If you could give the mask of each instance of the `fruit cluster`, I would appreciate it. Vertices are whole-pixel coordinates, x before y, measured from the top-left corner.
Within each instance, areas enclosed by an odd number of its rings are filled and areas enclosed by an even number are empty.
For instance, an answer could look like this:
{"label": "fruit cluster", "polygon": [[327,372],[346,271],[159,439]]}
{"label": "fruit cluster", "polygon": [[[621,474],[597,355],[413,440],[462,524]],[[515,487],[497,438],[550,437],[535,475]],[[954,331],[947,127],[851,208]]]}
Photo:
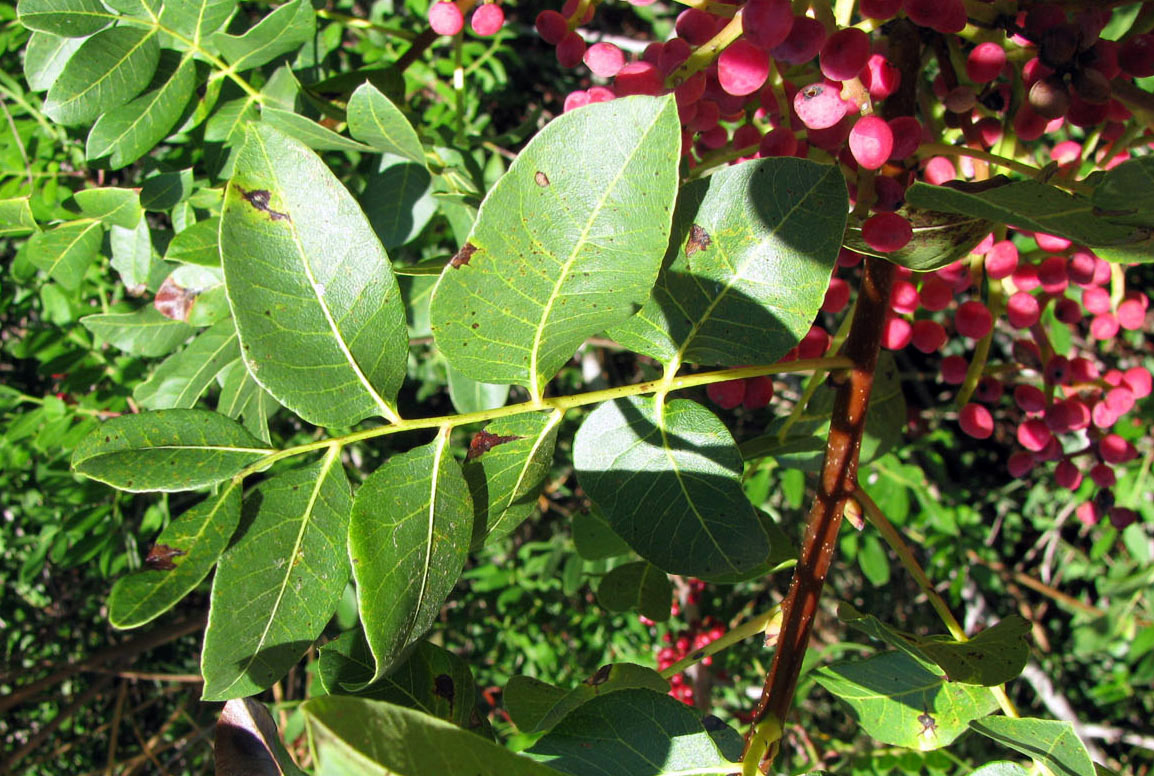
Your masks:
{"label": "fruit cluster", "polygon": [[[706,0],[679,12],[671,39],[651,43],[633,61],[611,41],[588,42],[598,0],[567,0],[560,10],[544,10],[535,21],[563,67],[588,67],[594,81],[565,98],[564,110],[628,95],[674,93],[683,129],[683,154],[689,166],[702,170],[750,158],[789,155],[839,162],[845,174],[864,243],[881,255],[903,249],[914,235],[902,211],[906,189],[917,179],[937,186],[956,180],[985,181],[994,162],[1017,170],[1046,168],[1052,183],[1073,183],[1093,169],[1111,169],[1150,143],[1127,126],[1132,107],[1154,101],[1133,79],[1154,75],[1154,35],[1109,29],[1115,9],[1094,4],[964,0],[859,0],[855,3]],[[1059,485],[1075,490],[1087,476],[1098,489],[1078,512],[1087,524],[1107,515],[1116,526],[1134,520],[1134,512],[1113,505],[1114,467],[1137,455],[1116,427],[1150,391],[1150,372],[1107,346],[1119,333],[1145,326],[1149,298],[1125,287],[1125,270],[1062,238],[999,226],[963,260],[932,272],[916,273],[900,267],[883,336],[884,347],[939,358],[942,380],[957,387],[961,430],[981,440],[998,434],[1016,447],[1008,466],[1014,477],[1049,464]],[[851,304],[854,269],[862,256],[845,249],[827,291],[822,318],[788,358],[822,357],[831,342],[826,327]],[[772,382],[764,377],[711,384],[708,397],[723,408],[761,409],[773,398]],[[902,73],[890,49],[892,25],[903,18],[916,26],[922,67]],[[914,115],[890,115],[885,102],[902,88],[902,78],[917,79]],[[1066,327],[1079,352],[1063,355],[1053,346],[1052,327]]]}
{"label": "fruit cluster", "polygon": [[440,35],[453,36],[461,32],[464,25],[464,17],[471,9],[470,25],[474,33],[481,36],[490,36],[495,34],[503,27],[505,20],[504,11],[497,2],[486,2],[473,9],[474,0],[460,0],[456,3],[449,0],[440,0],[431,5],[428,12],[429,24],[433,31]]}
{"label": "fruit cluster", "polygon": [[[724,626],[708,615],[701,620],[689,623],[685,629],[677,633],[668,632],[663,635],[664,646],[660,647],[657,654],[658,669],[663,670],[720,638],[725,632]],[[671,690],[669,694],[689,705],[693,705],[695,701],[693,683],[684,671],[670,677]],[[712,665],[712,657],[706,656],[700,661],[700,665],[707,666]]]}

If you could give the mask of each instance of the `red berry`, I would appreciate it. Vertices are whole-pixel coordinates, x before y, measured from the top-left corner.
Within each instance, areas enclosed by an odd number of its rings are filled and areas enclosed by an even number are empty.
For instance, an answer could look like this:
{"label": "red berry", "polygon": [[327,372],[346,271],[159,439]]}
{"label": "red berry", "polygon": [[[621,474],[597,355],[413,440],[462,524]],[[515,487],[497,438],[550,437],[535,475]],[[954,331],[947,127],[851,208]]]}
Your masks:
{"label": "red berry", "polygon": [[556,46],[556,56],[559,64],[566,68],[575,68],[581,62],[587,45],[581,35],[574,31],[568,31]]}
{"label": "red berry", "polygon": [[1082,473],[1074,463],[1069,460],[1062,460],[1057,466],[1055,472],[1055,480],[1059,486],[1072,491],[1076,490],[1080,486],[1082,479]]}
{"label": "red berry", "polygon": [[888,121],[893,138],[893,146],[891,153],[890,160],[897,161],[905,159],[913,154],[922,141],[923,128],[919,121],[911,116],[900,116]]}
{"label": "red berry", "polygon": [[1017,431],[1018,442],[1026,449],[1035,452],[1042,451],[1052,439],[1052,434],[1043,419],[1028,419],[1019,425]]}
{"label": "red berry", "polygon": [[953,292],[951,287],[936,277],[930,277],[923,281],[919,293],[920,304],[930,311],[939,311],[945,309],[953,299]]}
{"label": "red berry", "polygon": [[1093,338],[1100,340],[1109,340],[1114,338],[1118,334],[1120,326],[1118,319],[1113,313],[1106,312],[1095,316],[1091,321],[1090,326],[1090,333]]}
{"label": "red berry", "polygon": [[841,312],[847,305],[849,301],[851,291],[848,283],[840,278],[832,276],[821,308],[823,312],[834,314]]}
{"label": "red berry", "polygon": [[664,80],[658,68],[650,62],[629,62],[619,71],[614,81],[614,88],[619,97],[634,95],[644,95],[655,96],[661,93],[664,88]]}
{"label": "red berry", "polygon": [[881,54],[872,54],[867,60],[866,65],[858,75],[874,100],[880,100],[890,96],[895,92],[900,84],[901,74],[897,67],[893,65]]}
{"label": "red berry", "polygon": [[840,85],[827,82],[818,82],[809,85],[798,91],[793,100],[794,109],[798,116],[808,129],[823,129],[835,126],[846,114],[848,107],[840,95]]}
{"label": "red berry", "polygon": [[918,320],[913,324],[912,335],[912,345],[921,352],[927,354],[938,351],[946,342],[948,337],[943,326],[935,321],[929,320]]}
{"label": "red berry", "polygon": [[988,277],[993,280],[1010,277],[1018,266],[1019,256],[1018,250],[1014,243],[1008,240],[1004,240],[994,243],[985,255],[985,269]]}
{"label": "red berry", "polygon": [[903,318],[895,316],[888,316],[883,325],[882,338],[881,343],[884,348],[892,350],[901,350],[911,343],[912,335],[912,325]]}
{"label": "red berry", "polygon": [[683,38],[693,47],[701,46],[712,38],[717,28],[717,18],[707,12],[690,7],[679,14],[675,23],[675,29],[678,35]]}
{"label": "red berry", "polygon": [[1019,408],[1028,413],[1038,413],[1043,411],[1046,406],[1045,394],[1041,390],[1034,386],[1026,384],[1019,384],[1014,390],[1013,396],[1015,402]]}
{"label": "red berry", "polygon": [[496,34],[504,24],[505,16],[502,7],[495,2],[481,5],[474,10],[470,21],[473,31],[477,34],[483,36],[490,36]]}
{"label": "red berry", "polygon": [[744,37],[755,45],[767,50],[777,47],[787,39],[794,24],[794,19],[790,0],[749,0],[744,7],[742,14],[742,25]]}
{"label": "red berry", "polygon": [[812,326],[798,346],[799,358],[804,359],[820,358],[825,354],[829,346],[831,338],[828,332],[819,326]]}
{"label": "red berry", "polygon": [[772,399],[774,395],[774,387],[771,379],[765,375],[746,379],[742,401],[743,406],[749,410],[756,410],[765,407]]}
{"label": "red berry", "polygon": [[1142,328],[1145,318],[1146,311],[1141,302],[1135,299],[1129,299],[1122,302],[1118,307],[1116,315],[1120,326],[1124,329],[1129,330],[1137,330]]}
{"label": "red berry", "polygon": [[772,49],[770,53],[774,59],[792,65],[802,64],[811,60],[818,54],[826,38],[826,31],[824,25],[817,20],[804,16],[795,16],[789,34],[783,42]]}
{"label": "red berry", "polygon": [[992,328],[993,318],[987,307],[981,301],[971,300],[960,305],[955,315],[955,327],[959,334],[974,339],[980,339],[986,336]]}
{"label": "red berry", "polygon": [[962,408],[959,414],[959,423],[964,433],[976,439],[985,439],[990,437],[993,432],[994,424],[992,416],[987,408],[979,404],[969,403]]}
{"label": "red berry", "polygon": [[536,28],[543,40],[551,45],[557,45],[568,31],[568,23],[564,16],[553,10],[546,10],[537,15],[535,23]]}
{"label": "red berry", "polygon": [[1039,320],[1041,309],[1038,300],[1032,295],[1026,292],[1017,292],[1010,297],[1007,303],[1007,314],[1010,324],[1016,328],[1028,328]]}
{"label": "red berry", "polygon": [[854,158],[861,167],[871,170],[876,170],[883,166],[890,157],[893,147],[893,134],[886,121],[876,116],[863,116],[854,124],[849,137],[849,146]]}
{"label": "red berry", "polygon": [[1087,312],[1094,314],[1100,314],[1108,312],[1111,308],[1110,295],[1106,289],[1095,286],[1084,289],[1082,296],[1082,303]]}
{"label": "red berry", "polygon": [[464,23],[463,14],[454,2],[443,1],[434,3],[429,9],[428,17],[431,28],[439,35],[453,36],[460,32]]}
{"label": "red berry", "polygon": [[962,383],[966,376],[968,369],[968,364],[963,356],[954,355],[943,358],[940,367],[943,381],[949,384],[957,385]]}
{"label": "red berry", "polygon": [[902,0],[859,0],[859,11],[863,16],[874,19],[885,20],[889,19],[895,16],[901,8],[902,4]]}
{"label": "red berry", "polygon": [[779,127],[763,136],[759,145],[759,154],[762,158],[791,156],[797,151],[797,140],[793,133],[785,127]]}
{"label": "red berry", "polygon": [[717,75],[719,83],[726,93],[736,96],[745,96],[758,91],[767,79],[769,71],[769,58],[767,52],[745,39],[739,39],[722,51],[717,63]]}
{"label": "red berry", "polygon": [[1123,382],[1131,391],[1135,398],[1144,398],[1152,393],[1152,377],[1150,372],[1146,369],[1142,367],[1134,367],[1124,372]]}
{"label": "red berry", "polygon": [[1034,468],[1035,464],[1034,457],[1030,453],[1019,451],[1012,454],[1008,460],[1007,467],[1012,477],[1017,478],[1023,478]]}
{"label": "red berry", "polygon": [[967,77],[976,83],[987,83],[996,79],[1001,72],[1006,63],[1006,54],[1002,46],[994,42],[979,43],[968,55],[966,66]]}
{"label": "red berry", "polygon": [[987,375],[980,379],[975,391],[974,396],[980,401],[987,404],[995,404],[1000,400],[1004,392],[1004,388],[1002,382],[993,376]]}
{"label": "red berry", "polygon": [[919,306],[920,298],[916,288],[909,280],[899,279],[894,281],[891,291],[890,304],[894,312],[901,314],[913,314]]}
{"label": "red berry", "polygon": [[1078,303],[1071,299],[1063,298],[1056,303],[1054,310],[1055,318],[1063,323],[1070,325],[1074,325],[1080,322],[1082,318],[1082,308]]}
{"label": "red berry", "polygon": [[1116,476],[1113,469],[1105,463],[1099,463],[1092,467],[1089,472],[1090,477],[1099,488],[1109,488],[1116,484]]}
{"label": "red berry", "polygon": [[881,213],[872,216],[865,221],[862,226],[862,238],[870,247],[879,252],[887,253],[899,250],[909,243],[912,238],[912,227],[907,219],[895,213]]}
{"label": "red berry", "polygon": [[821,49],[819,63],[820,70],[826,78],[836,81],[844,81],[855,77],[865,65],[870,55],[870,43],[868,35],[861,30],[853,27],[848,27],[839,30],[827,38]]}
{"label": "red berry", "polygon": [[730,380],[722,382],[709,384],[706,389],[709,399],[725,410],[733,409],[741,404],[744,398],[746,386],[744,380]]}

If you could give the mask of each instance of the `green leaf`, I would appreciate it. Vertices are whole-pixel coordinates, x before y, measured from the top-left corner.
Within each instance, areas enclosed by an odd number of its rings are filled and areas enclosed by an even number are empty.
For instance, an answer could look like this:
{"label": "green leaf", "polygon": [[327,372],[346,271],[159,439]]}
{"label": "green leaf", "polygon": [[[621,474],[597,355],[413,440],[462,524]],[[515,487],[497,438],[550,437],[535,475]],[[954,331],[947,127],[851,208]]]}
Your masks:
{"label": "green leaf", "polygon": [[244,500],[241,536],[221,557],[214,581],[202,656],[203,701],[249,696],[268,688],[294,665],[321,633],[336,608],[350,575],[346,541],[352,502],[350,488],[339,460],[339,448],[332,447],[321,462],[279,474],[261,483]]}
{"label": "green leaf", "polygon": [[884,743],[925,751],[947,746],[966,730],[970,721],[987,715],[997,708],[997,703],[990,691],[985,688],[948,682],[945,677],[931,671],[930,667],[905,653],[893,651],[862,660],[839,663],[815,670],[813,674],[820,685],[849,705],[866,733]]}
{"label": "green leaf", "polygon": [[120,416],[110,420],[93,430],[76,446],[71,459],[72,468],[78,473],[120,489],[134,492],[191,490],[220,482],[235,475],[245,466],[272,452],[264,447],[238,424],[222,415],[208,411],[179,409]]}
{"label": "green leaf", "polygon": [[588,702],[570,714],[531,748],[527,752],[555,769],[578,776],[596,773],[600,776],[645,776],[709,774],[726,774],[740,768],[724,756],[695,711],[667,694],[646,689],[632,689],[604,695]]}
{"label": "green leaf", "polygon": [[602,580],[597,589],[597,600],[604,608],[614,612],[636,611],[654,621],[663,622],[670,617],[673,589],[667,575],[651,564],[643,561],[629,563],[613,568]]}
{"label": "green leaf", "polygon": [[192,97],[196,86],[195,63],[191,55],[182,56],[171,50],[166,50],[161,53],[155,74],[145,93],[123,105],[109,110],[96,121],[89,133],[86,145],[86,157],[90,160],[107,158],[110,169],[120,169],[138,160],[170,134]]}
{"label": "green leaf", "polygon": [[[437,203],[432,194],[432,180],[428,171],[421,165],[391,157],[382,161],[382,165],[370,179],[359,200],[376,233],[386,248],[399,247],[415,239],[437,212]],[[433,274],[439,274],[444,264],[443,260]]]}
{"label": "green leaf", "polygon": [[88,315],[79,322],[96,336],[121,350],[130,354],[154,358],[168,354],[191,336],[196,329],[181,321],[173,320],[162,315],[151,304],[131,312]]}
{"label": "green leaf", "polygon": [[28,197],[17,197],[19,198],[0,199],[0,237],[24,235],[38,231],[38,227],[30,207],[30,201]]}
{"label": "green leaf", "polygon": [[85,189],[75,192],[74,197],[83,215],[103,221],[107,224],[132,229],[138,225],[143,215],[143,210],[140,204],[139,194],[136,189],[111,187]]}
{"label": "green leaf", "polygon": [[462,470],[469,484],[475,513],[472,546],[478,547],[486,543],[502,539],[514,531],[535,509],[538,495],[551,466],[557,434],[564,413],[557,411],[550,413],[527,413],[493,421],[474,437],[476,441]]}
{"label": "green leaf", "polygon": [[981,766],[971,772],[969,776],[1029,776],[1029,773],[1017,763],[1009,761],[994,761]]}
{"label": "green leaf", "polygon": [[858,565],[864,575],[874,587],[882,587],[888,584],[890,580],[890,565],[886,551],[880,540],[874,534],[868,534],[862,537],[857,554]]}
{"label": "green leaf", "polygon": [[267,443],[271,441],[268,425],[269,419],[280,405],[265,391],[252,378],[242,361],[238,359],[221,371],[218,377],[221,383],[221,392],[218,402],[217,411],[233,418],[242,417],[244,426],[254,435]]}
{"label": "green leaf", "polygon": [[[1095,248],[1117,248],[1132,244],[1139,248],[1148,247],[1151,229],[1113,220],[1099,209],[1091,198],[1067,193],[1056,187],[1034,181],[1017,181],[979,191],[964,191],[948,187],[916,183],[907,190],[906,199],[910,205],[933,210],[963,214],[1058,236]],[[1143,260],[1154,260],[1154,253]]]}
{"label": "green leaf", "polygon": [[292,111],[275,108],[265,105],[261,111],[262,121],[279,131],[299,141],[311,149],[319,151],[354,151],[361,152],[372,151],[370,147],[345,137],[323,126],[312,119]]}
{"label": "green leaf", "polygon": [[209,267],[219,267],[221,262],[219,243],[220,218],[215,216],[196,223],[177,234],[169,244],[165,257],[167,261],[175,261]]}
{"label": "green leaf", "polygon": [[608,334],[632,349],[655,358],[668,365],[684,362],[732,365],[774,362],[795,345],[809,329],[822,304],[840,247],[848,204],[844,179],[837,167],[791,158],[769,158],[728,167],[682,188],[674,219],[673,236],[652,297],[638,314]]}
{"label": "green leaf", "polygon": [[925,272],[944,267],[968,255],[995,226],[987,220],[951,213],[945,213],[915,208],[904,207],[897,211],[910,222],[913,228],[913,235],[909,243],[900,250],[887,253],[879,252],[868,245],[861,236],[861,224],[851,224],[846,230],[845,245],[856,252],[885,259],[901,266],[917,271]]}
{"label": "green leaf", "polygon": [[[477,726],[474,678],[468,664],[462,658],[426,640],[416,643],[406,659],[376,684],[358,693],[359,697],[370,698],[413,709],[467,729]],[[345,694],[344,687],[362,684],[374,677],[374,661],[362,631],[358,628],[347,632],[321,648],[318,674],[328,694]]]}
{"label": "green leaf", "polygon": [[1096,771],[1084,744],[1078,737],[1071,723],[1031,718],[1011,718],[1000,716],[992,716],[984,719],[971,721],[969,727],[975,731],[1045,764],[1055,776],[1095,776]]}
{"label": "green leaf", "polygon": [[147,380],[137,385],[133,393],[135,400],[142,406],[149,409],[189,408],[194,406],[199,398],[211,385],[216,375],[229,363],[238,358],[239,354],[235,327],[231,320],[224,320],[203,331],[185,348],[162,362]]}
{"label": "green leaf", "polygon": [[509,385],[494,384],[478,382],[456,371],[450,366],[447,371],[448,386],[451,402],[458,413],[467,414],[502,407],[506,403],[510,389]]}
{"label": "green leaf", "polygon": [[98,255],[102,244],[103,228],[99,221],[91,219],[83,219],[64,223],[52,229],[34,234],[29,240],[27,251],[28,259],[69,291],[77,291],[88,267]]}
{"label": "green leaf", "polygon": [[105,112],[125,104],[148,85],[157,67],[159,55],[158,35],[156,30],[132,26],[120,26],[98,32],[87,39],[69,60],[49,90],[43,108],[44,112],[56,122],[66,125],[76,125],[89,123]]}
{"label": "green leaf", "polygon": [[221,252],[227,287],[246,365],[260,384],[281,403],[315,426],[349,426],[373,414],[395,419],[394,398],[404,378],[408,353],[404,308],[388,258],[359,207],[315,153],[263,124],[253,126],[237,159],[234,177],[228,187],[221,223]]}
{"label": "green leaf", "polygon": [[301,706],[315,741],[319,760],[318,776],[430,776],[434,774],[467,774],[471,776],[557,776],[556,771],[455,726],[417,711],[383,702],[345,696],[329,695],[308,700]]}
{"label": "green leaf", "polygon": [[160,16],[161,24],[189,38],[197,45],[210,34],[220,28],[233,14],[237,6],[237,0],[165,0],[163,9]]}
{"label": "green leaf", "polygon": [[764,567],[770,552],[769,540],[756,513],[741,488],[742,458],[727,428],[710,410],[684,398],[667,402],[659,422],[653,398],[631,397],[603,403],[588,416],[575,436],[573,456],[579,482],[613,528],[640,555],[668,573],[684,574],[711,581],[730,582],[742,579]]}
{"label": "green leaf", "polygon": [[239,140],[248,122],[255,122],[259,117],[255,100],[250,97],[242,97],[223,103],[208,119],[205,126],[204,138],[206,142],[214,143],[219,142],[233,144]]}
{"label": "green leaf", "polygon": [[102,4],[99,0],[20,0],[17,7],[19,22],[28,29],[67,37],[85,37],[108,26],[116,18]]}
{"label": "green leaf", "polygon": [[195,179],[191,167],[174,172],[164,172],[153,175],[144,181],[141,188],[141,203],[146,211],[163,212],[173,208],[190,197],[193,193],[195,185]]}
{"label": "green leaf", "polygon": [[454,367],[478,381],[526,385],[532,397],[542,396],[546,384],[586,338],[633,315],[648,298],[668,242],[680,152],[680,131],[673,99],[634,96],[593,105],[557,117],[532,139],[485,198],[463,252],[441,275],[432,301],[431,320],[438,347]]}
{"label": "green leaf", "polygon": [[667,694],[670,684],[651,668],[629,663],[606,664],[572,690],[565,690],[526,676],[513,676],[507,684],[504,694],[511,718],[524,733],[537,733],[549,730],[576,709],[594,699],[612,693],[639,688]]}
{"label": "green leaf", "polygon": [[201,502],[170,522],[156,539],[145,562],[145,569],[121,578],[113,586],[108,603],[108,619],[115,628],[126,629],[144,625],[170,609],[197,586],[208,574],[226,547],[239,522],[241,509],[241,487],[235,483],[228,483],[220,493]]}
{"label": "green leaf", "polygon": [[129,289],[142,290],[146,287],[154,268],[155,253],[152,244],[152,235],[146,220],[142,218],[134,228],[128,229],[113,225],[109,231],[109,242],[112,254],[110,263],[120,276],[121,282]]}
{"label": "green leaf", "polygon": [[574,514],[572,525],[572,535],[578,554],[586,560],[598,560],[627,554],[631,552],[630,546],[614,532],[596,508]]}
{"label": "green leaf", "polygon": [[267,15],[257,24],[240,36],[217,32],[211,38],[226,61],[238,72],[261,66],[283,55],[291,53],[314,36],[316,24],[316,18],[312,5],[304,0],[294,0],[281,6]]}
{"label": "green leaf", "polygon": [[306,776],[305,772],[299,769],[285,749],[268,708],[254,698],[228,700],[222,709],[213,734],[213,757],[216,776]]}
{"label": "green leaf", "polygon": [[35,31],[29,38],[24,50],[24,74],[29,87],[33,91],[43,91],[48,89],[59,76],[67,62],[83,43],[83,38],[61,37],[44,32]]}
{"label": "green leaf", "polygon": [[1012,615],[979,633],[972,639],[962,642],[943,636],[921,637],[902,632],[887,625],[873,615],[864,613],[843,601],[838,608],[839,619],[903,651],[922,662],[936,664],[946,673],[948,681],[987,686],[996,686],[1017,678],[1029,658],[1029,644],[1027,640],[1031,625],[1020,616]]}
{"label": "green leaf", "polygon": [[447,427],[433,442],[393,457],[367,478],[357,491],[348,541],[362,622],[377,667],[371,682],[381,678],[411,644],[417,641],[431,626],[460,575],[466,559],[472,527],[473,510],[468,487],[449,448],[449,436]]}
{"label": "green leaf", "polygon": [[352,93],[347,106],[347,118],[350,134],[379,151],[400,156],[418,164],[422,169],[426,166],[424,150],[416,132],[408,120],[392,101],[370,83],[365,82]]}

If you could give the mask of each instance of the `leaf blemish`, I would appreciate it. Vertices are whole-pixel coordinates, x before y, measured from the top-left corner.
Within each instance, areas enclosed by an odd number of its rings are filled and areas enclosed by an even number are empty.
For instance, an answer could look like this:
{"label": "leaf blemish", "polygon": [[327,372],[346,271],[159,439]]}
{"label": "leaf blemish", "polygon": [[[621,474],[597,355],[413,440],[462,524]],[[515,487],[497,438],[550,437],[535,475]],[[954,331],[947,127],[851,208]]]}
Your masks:
{"label": "leaf blemish", "polygon": [[162,544],[156,544],[150,549],[144,561],[145,567],[152,570],[163,571],[169,571],[175,569],[176,567],[172,559],[179,556],[183,556],[187,554],[185,551]]}
{"label": "leaf blemish", "polygon": [[450,259],[450,266],[456,269],[468,264],[471,258],[477,250],[476,246],[468,242]]}
{"label": "leaf blemish", "polygon": [[537,171],[534,177],[536,184],[541,187],[548,187],[550,183],[549,179],[545,173],[541,171]]}
{"label": "leaf blemish", "polygon": [[271,192],[263,189],[254,189],[246,192],[242,187],[237,186],[243,198],[251,204],[258,211],[268,213],[270,220],[274,221],[283,220],[287,220],[291,222],[290,216],[286,213],[273,210],[268,206],[271,200]]}
{"label": "leaf blemish", "polygon": [[689,238],[686,244],[685,251],[686,258],[690,257],[694,254],[699,251],[708,249],[712,243],[712,239],[705,229],[697,224],[692,224],[690,231]]}
{"label": "leaf blemish", "polygon": [[434,678],[434,694],[447,700],[452,703],[455,696],[455,689],[452,677],[447,674],[440,674]]}
{"label": "leaf blemish", "polygon": [[480,430],[471,440],[469,446],[469,450],[466,456],[466,460],[472,460],[481,456],[496,446],[505,443],[523,438],[524,437],[514,435],[504,436],[493,434],[484,430]]}

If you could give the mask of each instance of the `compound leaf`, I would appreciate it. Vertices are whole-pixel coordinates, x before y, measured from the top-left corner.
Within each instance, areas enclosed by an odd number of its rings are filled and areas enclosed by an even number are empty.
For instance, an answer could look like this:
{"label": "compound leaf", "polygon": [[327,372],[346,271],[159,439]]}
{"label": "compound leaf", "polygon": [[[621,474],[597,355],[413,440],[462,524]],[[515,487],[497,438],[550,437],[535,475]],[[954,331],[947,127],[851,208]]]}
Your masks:
{"label": "compound leaf", "polygon": [[99,0],[20,0],[17,8],[19,22],[31,30],[72,38],[88,36],[108,26],[115,19],[115,15],[109,12]]}

